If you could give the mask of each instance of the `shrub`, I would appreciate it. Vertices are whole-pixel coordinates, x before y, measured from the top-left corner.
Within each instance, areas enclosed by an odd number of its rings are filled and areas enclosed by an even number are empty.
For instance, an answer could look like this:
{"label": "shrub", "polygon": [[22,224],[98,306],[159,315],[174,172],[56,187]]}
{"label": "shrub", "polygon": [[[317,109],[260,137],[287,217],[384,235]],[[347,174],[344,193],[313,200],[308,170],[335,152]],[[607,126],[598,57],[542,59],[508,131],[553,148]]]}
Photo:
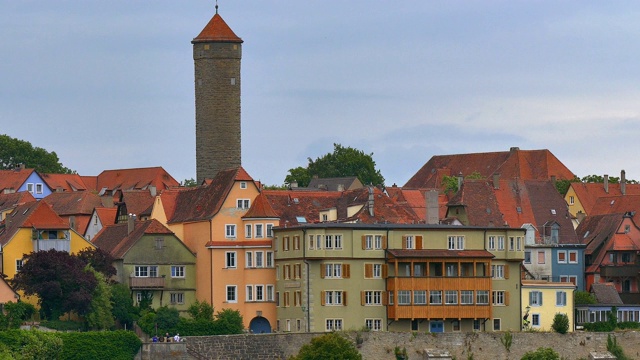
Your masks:
{"label": "shrub", "polygon": [[552,325],[552,329],[556,332],[562,334],[566,334],[569,329],[569,320],[567,315],[562,313],[556,313],[554,317]]}
{"label": "shrub", "polygon": [[513,337],[511,333],[512,332],[507,331],[503,336],[503,337],[500,338],[501,342],[507,351],[508,352],[510,352],[510,348],[512,344]]}
{"label": "shrub", "polygon": [[300,350],[297,356],[292,359],[297,360],[318,360],[333,359],[356,360],[361,360],[362,356],[355,347],[353,343],[338,333],[332,332],[312,339],[310,343],[303,346]]}
{"label": "shrub", "polygon": [[615,330],[615,326],[612,326],[610,322],[596,322],[594,323],[585,323],[584,325],[584,329],[585,331],[598,332],[610,332]]}
{"label": "shrub", "polygon": [[62,340],[54,333],[50,333],[34,330],[9,330],[0,332],[0,341],[3,345],[3,352],[9,352],[13,356],[8,358],[29,359],[33,359],[52,360],[60,358],[62,351]]}
{"label": "shrub", "polygon": [[617,339],[614,335],[612,338],[611,334],[608,334],[607,343],[607,350],[615,356],[617,360],[632,360],[626,356],[621,346],[617,344]]}
{"label": "shrub", "polygon": [[520,359],[522,360],[560,360],[559,354],[550,348],[538,348],[536,351],[528,352]]}

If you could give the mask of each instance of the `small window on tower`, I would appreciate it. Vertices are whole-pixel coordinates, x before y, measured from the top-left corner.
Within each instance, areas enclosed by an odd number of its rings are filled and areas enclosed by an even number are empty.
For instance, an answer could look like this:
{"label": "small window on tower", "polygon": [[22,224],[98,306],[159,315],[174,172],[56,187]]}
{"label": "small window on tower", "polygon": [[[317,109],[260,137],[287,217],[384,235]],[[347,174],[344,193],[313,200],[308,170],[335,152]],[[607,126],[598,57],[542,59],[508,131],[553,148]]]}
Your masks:
{"label": "small window on tower", "polygon": [[234,50],[237,50],[238,49],[238,45],[234,44],[233,47]]}
{"label": "small window on tower", "polygon": [[204,50],[209,50],[210,49],[210,45],[209,44],[205,44],[204,46]]}
{"label": "small window on tower", "polygon": [[236,85],[236,78],[231,78],[231,85]]}

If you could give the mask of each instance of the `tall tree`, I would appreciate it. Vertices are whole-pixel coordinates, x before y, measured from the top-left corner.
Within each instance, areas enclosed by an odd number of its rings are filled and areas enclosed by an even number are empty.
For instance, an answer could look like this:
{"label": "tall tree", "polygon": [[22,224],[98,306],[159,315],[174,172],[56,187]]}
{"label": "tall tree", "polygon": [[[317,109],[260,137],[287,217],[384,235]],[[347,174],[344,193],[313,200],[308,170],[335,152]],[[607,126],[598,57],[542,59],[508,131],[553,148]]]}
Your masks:
{"label": "tall tree", "polygon": [[115,323],[112,311],[112,303],[110,302],[111,294],[111,289],[108,284],[104,274],[93,269],[91,266],[87,265],[85,270],[90,272],[97,278],[97,285],[92,295],[93,295],[90,306],[90,310],[86,317],[86,320],[90,328],[96,330],[109,330]]}
{"label": "tall tree", "polygon": [[12,169],[22,164],[29,168],[33,168],[37,171],[45,173],[73,173],[72,170],[63,166],[55,152],[51,152],[39,147],[35,147],[29,142],[8,136],[4,134],[0,134],[0,169]]}
{"label": "tall tree", "polygon": [[97,280],[93,273],[85,271],[85,262],[78,257],[65,252],[52,249],[47,251],[40,251],[25,255],[23,267],[12,280],[16,289],[23,290],[26,295],[38,295],[41,310],[47,319],[56,319],[65,312],[73,311],[84,317],[89,311],[93,293],[97,284]]}
{"label": "tall tree", "polygon": [[306,168],[300,167],[290,169],[284,181],[290,183],[297,182],[299,186],[306,187],[313,176],[323,178],[357,176],[360,181],[364,184],[384,185],[384,178],[381,173],[376,167],[375,161],[373,159],[373,153],[367,154],[360,150],[350,147],[343,147],[342,145],[334,143],[334,151],[314,160],[308,157],[308,164]]}
{"label": "tall tree", "polygon": [[82,250],[78,252],[77,257],[83,261],[87,265],[91,266],[95,270],[103,274],[108,281],[110,277],[116,275],[116,270],[113,264],[114,259],[110,254],[103,250],[98,248],[88,248]]}

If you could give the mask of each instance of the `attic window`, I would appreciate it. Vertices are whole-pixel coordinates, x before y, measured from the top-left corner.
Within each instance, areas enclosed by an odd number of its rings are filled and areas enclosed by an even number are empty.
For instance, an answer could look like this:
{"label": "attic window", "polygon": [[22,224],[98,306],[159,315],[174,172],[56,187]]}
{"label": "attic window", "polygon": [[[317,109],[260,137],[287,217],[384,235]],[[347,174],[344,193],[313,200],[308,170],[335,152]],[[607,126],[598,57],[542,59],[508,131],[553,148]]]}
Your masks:
{"label": "attic window", "polygon": [[299,204],[299,199],[298,198],[294,198],[293,200],[294,204]]}
{"label": "attic window", "polygon": [[246,189],[247,187],[247,183],[245,182],[240,182],[240,188],[242,189]]}
{"label": "attic window", "polygon": [[555,209],[551,209],[551,214],[556,215],[556,210]]}
{"label": "attic window", "polygon": [[522,208],[521,207],[517,207],[516,209],[518,213],[522,213]]}
{"label": "attic window", "polygon": [[296,221],[299,223],[307,223],[307,221],[305,217],[303,216],[296,216]]}

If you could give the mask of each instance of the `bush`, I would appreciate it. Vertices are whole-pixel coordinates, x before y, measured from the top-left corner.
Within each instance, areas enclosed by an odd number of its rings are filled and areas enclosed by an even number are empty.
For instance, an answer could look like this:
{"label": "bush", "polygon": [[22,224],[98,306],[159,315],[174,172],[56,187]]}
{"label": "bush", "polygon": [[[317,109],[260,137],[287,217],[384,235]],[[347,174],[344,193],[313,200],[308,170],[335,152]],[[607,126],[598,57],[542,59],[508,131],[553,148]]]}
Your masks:
{"label": "bush", "polygon": [[60,358],[62,351],[63,341],[54,333],[48,333],[35,330],[9,330],[0,332],[0,341],[3,345],[2,351],[12,353],[12,358],[23,359],[31,359],[54,360]]}
{"label": "bush", "polygon": [[596,322],[594,323],[585,323],[584,325],[584,329],[585,331],[598,332],[610,332],[615,330],[615,326],[613,325],[609,322]]}
{"label": "bush", "polygon": [[61,331],[82,331],[87,330],[85,324],[81,322],[75,321],[52,320],[40,321],[40,326]]}
{"label": "bush", "polygon": [[611,334],[608,334],[607,343],[607,350],[615,356],[617,360],[632,360],[625,355],[621,346],[617,344],[617,339],[614,335],[612,338]]}
{"label": "bush", "polygon": [[138,352],[142,344],[139,338],[133,332],[121,330],[116,331],[87,332],[81,333],[58,333],[64,344],[62,353],[59,359],[66,360],[101,359],[128,360],[133,359]]}
{"label": "bush", "polygon": [[312,339],[310,343],[303,346],[300,350],[297,356],[292,359],[296,360],[318,360],[333,359],[356,360],[360,360],[363,358],[352,342],[338,333],[332,332]]}
{"label": "bush", "polygon": [[538,348],[536,351],[524,353],[526,354],[520,360],[560,360],[559,354],[550,348]]}
{"label": "bush", "polygon": [[569,319],[567,315],[563,313],[556,313],[554,317],[552,325],[552,329],[556,332],[562,334],[566,334],[569,329]]}

